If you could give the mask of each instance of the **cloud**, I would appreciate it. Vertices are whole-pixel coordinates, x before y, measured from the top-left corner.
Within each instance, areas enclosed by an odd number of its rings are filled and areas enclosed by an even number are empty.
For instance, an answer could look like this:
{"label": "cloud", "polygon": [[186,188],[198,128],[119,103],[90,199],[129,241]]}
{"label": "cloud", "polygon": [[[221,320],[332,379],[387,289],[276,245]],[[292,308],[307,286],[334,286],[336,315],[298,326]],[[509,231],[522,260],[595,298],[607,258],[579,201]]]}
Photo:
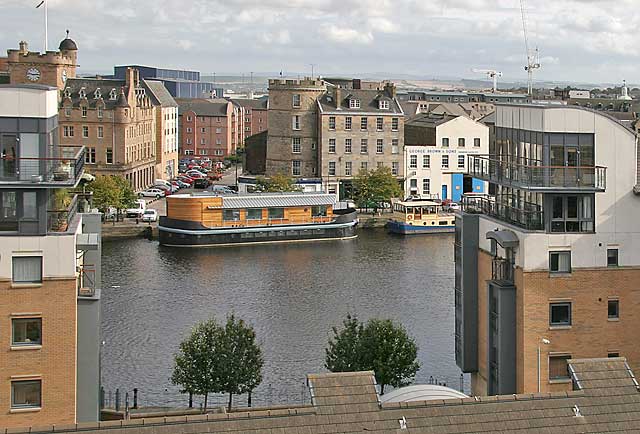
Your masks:
{"label": "cloud", "polygon": [[339,27],[335,25],[329,25],[324,28],[324,34],[330,41],[339,43],[340,44],[360,44],[367,45],[372,43],[374,39],[373,34],[369,31],[364,31],[364,32],[349,28]]}

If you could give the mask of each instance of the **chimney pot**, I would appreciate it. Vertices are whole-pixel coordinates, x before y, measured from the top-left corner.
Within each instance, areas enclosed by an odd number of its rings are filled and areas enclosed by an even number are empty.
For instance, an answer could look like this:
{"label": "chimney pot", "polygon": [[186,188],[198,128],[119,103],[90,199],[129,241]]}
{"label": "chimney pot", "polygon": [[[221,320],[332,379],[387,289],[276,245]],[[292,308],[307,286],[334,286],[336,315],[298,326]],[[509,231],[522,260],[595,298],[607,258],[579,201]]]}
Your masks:
{"label": "chimney pot", "polygon": [[20,41],[19,44],[19,52],[24,55],[28,54],[28,43],[25,41]]}

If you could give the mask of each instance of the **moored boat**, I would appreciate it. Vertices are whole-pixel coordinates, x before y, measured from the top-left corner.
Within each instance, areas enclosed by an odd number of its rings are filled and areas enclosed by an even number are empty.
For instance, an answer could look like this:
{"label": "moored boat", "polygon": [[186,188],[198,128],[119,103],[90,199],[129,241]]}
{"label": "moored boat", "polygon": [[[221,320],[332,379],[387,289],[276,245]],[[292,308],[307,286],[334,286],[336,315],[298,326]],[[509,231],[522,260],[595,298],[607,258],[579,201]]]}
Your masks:
{"label": "moored boat", "polygon": [[168,246],[219,246],[226,245],[345,239],[356,238],[357,212],[354,208],[337,209],[335,195],[320,193],[270,193],[223,195],[205,192],[203,193],[179,194],[167,197],[167,215],[159,220],[159,236],[160,244]]}
{"label": "moored boat", "polygon": [[393,216],[387,224],[387,228],[390,232],[404,235],[409,234],[439,233],[454,232],[455,228],[455,215],[453,212],[445,211],[442,204],[431,201],[422,200],[418,201],[413,201],[397,202],[393,204]]}

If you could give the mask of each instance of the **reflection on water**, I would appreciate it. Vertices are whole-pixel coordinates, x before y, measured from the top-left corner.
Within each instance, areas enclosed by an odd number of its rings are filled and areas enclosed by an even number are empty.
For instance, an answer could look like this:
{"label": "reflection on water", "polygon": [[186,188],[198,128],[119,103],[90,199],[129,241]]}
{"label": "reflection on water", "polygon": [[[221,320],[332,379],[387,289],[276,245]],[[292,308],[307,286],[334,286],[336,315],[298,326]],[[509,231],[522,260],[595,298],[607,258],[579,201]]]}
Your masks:
{"label": "reflection on water", "polygon": [[361,231],[357,240],[331,242],[251,246],[211,249],[181,249],[160,247],[157,243],[141,239],[105,242],[103,248],[103,329],[102,380],[106,390],[139,388],[142,405],[185,405],[186,399],[170,381],[173,358],[179,344],[195,323],[213,316],[222,322],[231,311],[253,325],[264,353],[263,383],[254,393],[254,404],[298,402],[305,397],[304,380],[306,373],[324,372],[324,351],[333,325],[339,325],[348,312],[356,312],[363,320],[372,317],[390,318],[402,322],[418,343],[421,368],[417,376],[417,382],[427,382],[430,376],[458,389],[460,382],[460,372],[454,361],[453,239],[451,235],[414,236],[405,238],[390,236],[381,231]]}

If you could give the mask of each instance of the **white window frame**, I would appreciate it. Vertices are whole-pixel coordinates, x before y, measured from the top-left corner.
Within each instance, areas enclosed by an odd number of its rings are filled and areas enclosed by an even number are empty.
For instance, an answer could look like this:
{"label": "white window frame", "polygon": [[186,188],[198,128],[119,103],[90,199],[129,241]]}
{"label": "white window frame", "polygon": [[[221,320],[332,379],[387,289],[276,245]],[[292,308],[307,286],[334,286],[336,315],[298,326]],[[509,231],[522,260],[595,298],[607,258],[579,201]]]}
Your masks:
{"label": "white window frame", "polygon": [[292,128],[294,131],[298,131],[301,130],[301,119],[300,115],[293,115],[292,118]]}
{"label": "white window frame", "polygon": [[301,160],[292,160],[292,176],[300,176],[301,174]]}
{"label": "white window frame", "polygon": [[423,169],[430,169],[430,155],[423,155],[423,159],[422,166]]}
{"label": "white window frame", "polygon": [[297,154],[301,153],[301,138],[299,137],[293,137],[292,140],[292,153],[296,153]]}
{"label": "white window frame", "polygon": [[335,161],[330,161],[332,162],[328,162],[328,176],[336,176],[336,165]]}
{"label": "white window frame", "polygon": [[417,164],[417,155],[413,154],[414,155],[410,155],[410,159],[409,166],[410,169],[417,169],[418,165]]}

